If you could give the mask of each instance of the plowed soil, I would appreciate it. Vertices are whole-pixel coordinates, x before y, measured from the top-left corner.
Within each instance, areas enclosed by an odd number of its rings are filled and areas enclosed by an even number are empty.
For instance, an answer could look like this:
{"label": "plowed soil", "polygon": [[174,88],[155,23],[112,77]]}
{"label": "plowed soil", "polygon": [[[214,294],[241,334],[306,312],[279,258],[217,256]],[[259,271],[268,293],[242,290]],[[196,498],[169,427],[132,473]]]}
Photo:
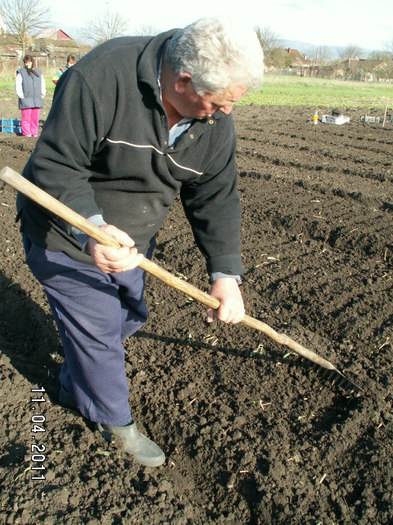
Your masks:
{"label": "plowed soil", "polygon": [[[137,336],[125,342],[131,404],[136,422],[163,447],[168,460],[158,469],[141,468],[98,434],[91,423],[58,406],[58,374],[62,359],[62,350],[45,296],[25,264],[15,214],[15,190],[0,182],[0,351],[2,422],[0,432],[1,523],[14,524],[215,524],[388,525],[393,520],[393,392],[393,288],[393,124],[361,124],[360,114],[380,115],[377,111],[341,110],[352,119],[346,125],[312,125],[313,108],[236,107],[234,113],[238,136],[239,185],[243,208],[243,259],[247,269],[242,286],[248,313],[332,362],[350,381],[365,391],[359,395],[332,382],[306,361],[253,328],[205,324],[205,307],[148,276],[146,295],[151,318]],[[159,236],[154,261],[205,291],[208,287],[203,258],[196,249],[180,205],[176,201]],[[0,135],[1,165],[21,171],[37,140],[4,133]]]}

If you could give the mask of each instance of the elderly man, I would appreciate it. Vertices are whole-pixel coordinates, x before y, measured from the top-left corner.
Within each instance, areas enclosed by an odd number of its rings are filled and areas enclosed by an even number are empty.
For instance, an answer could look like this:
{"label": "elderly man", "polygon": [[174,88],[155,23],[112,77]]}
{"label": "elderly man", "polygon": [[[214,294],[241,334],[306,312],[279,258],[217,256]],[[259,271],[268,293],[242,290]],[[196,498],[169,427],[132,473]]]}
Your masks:
{"label": "elderly man", "polygon": [[66,406],[77,407],[83,416],[97,423],[98,431],[108,439],[114,434],[123,443],[124,449],[143,465],[158,466],[165,461],[165,454],[154,442],[140,433],[131,415],[122,341],[141,327],[147,318],[147,309],[143,299],[144,273],[137,266],[143,256],[151,257],[156,233],[179,192],[197,244],[205,258],[211,283],[210,294],[220,299],[220,309],[207,311],[207,321],[240,322],[244,315],[243,300],[238,286],[243,269],[240,256],[240,208],[235,161],[236,138],[231,113],[232,107],[248,90],[259,85],[263,75],[263,52],[254,31],[241,29],[221,19],[200,19],[181,30],[172,30],[154,37],[119,37],[96,48],[77,63],[57,84],[51,110],[36,148],[24,170],[24,176],[115,237],[123,247],[117,249],[103,246],[49,214],[27,199],[19,198],[19,208],[27,263],[44,288],[63,343],[65,359],[60,376],[60,403]]}

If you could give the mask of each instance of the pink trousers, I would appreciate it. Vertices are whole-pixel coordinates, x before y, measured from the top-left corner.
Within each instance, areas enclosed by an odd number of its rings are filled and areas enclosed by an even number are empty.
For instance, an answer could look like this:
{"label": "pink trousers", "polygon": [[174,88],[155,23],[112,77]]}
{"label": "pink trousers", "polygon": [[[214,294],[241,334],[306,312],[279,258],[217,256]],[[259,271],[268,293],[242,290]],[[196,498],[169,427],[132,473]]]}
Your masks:
{"label": "pink trousers", "polygon": [[39,118],[40,108],[27,108],[21,110],[22,115],[21,122],[22,135],[27,136],[31,136],[35,137],[38,136],[39,122]]}

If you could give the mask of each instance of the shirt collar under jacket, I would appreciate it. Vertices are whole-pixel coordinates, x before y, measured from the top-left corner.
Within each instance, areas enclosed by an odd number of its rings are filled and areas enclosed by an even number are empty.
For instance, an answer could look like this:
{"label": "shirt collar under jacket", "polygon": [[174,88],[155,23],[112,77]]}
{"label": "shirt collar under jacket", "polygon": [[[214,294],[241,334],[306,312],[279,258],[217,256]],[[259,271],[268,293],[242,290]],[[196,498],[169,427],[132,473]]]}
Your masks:
{"label": "shirt collar under jacket", "polygon": [[[187,118],[183,118],[169,130],[169,135],[168,146],[173,146],[180,136],[188,130],[191,125],[193,119]],[[162,66],[163,54],[162,52],[159,63],[157,83],[159,90],[160,98],[162,102],[162,95],[161,76]]]}

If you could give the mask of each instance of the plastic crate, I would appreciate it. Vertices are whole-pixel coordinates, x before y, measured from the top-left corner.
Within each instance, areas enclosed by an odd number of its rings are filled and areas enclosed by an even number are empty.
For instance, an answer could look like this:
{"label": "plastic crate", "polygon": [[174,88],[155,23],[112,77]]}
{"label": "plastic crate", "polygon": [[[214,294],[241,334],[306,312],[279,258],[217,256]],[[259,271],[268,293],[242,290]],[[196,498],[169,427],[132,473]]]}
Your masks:
{"label": "plastic crate", "polygon": [[322,115],[321,122],[327,124],[329,124],[342,125],[350,122],[350,117],[342,115],[337,116],[333,115]]}
{"label": "plastic crate", "polygon": [[385,123],[391,123],[393,122],[392,115],[388,114],[385,116],[371,116],[363,115],[360,117],[360,121],[364,123],[383,123],[385,120]]}
{"label": "plastic crate", "polygon": [[21,121],[17,119],[11,118],[7,119],[3,118],[1,118],[1,132],[6,133],[12,133],[21,134]]}

